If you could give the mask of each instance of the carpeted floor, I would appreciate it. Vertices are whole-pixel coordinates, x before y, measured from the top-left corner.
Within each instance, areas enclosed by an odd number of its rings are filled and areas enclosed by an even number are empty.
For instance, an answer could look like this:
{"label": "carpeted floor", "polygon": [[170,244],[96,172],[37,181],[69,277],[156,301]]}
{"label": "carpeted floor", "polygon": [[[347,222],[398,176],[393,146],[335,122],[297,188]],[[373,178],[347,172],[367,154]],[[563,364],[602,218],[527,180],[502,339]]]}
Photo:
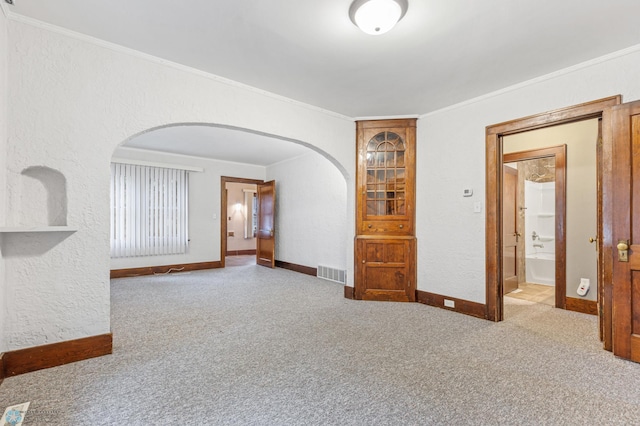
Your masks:
{"label": "carpeted floor", "polygon": [[114,355],[9,378],[0,386],[0,407],[32,401],[24,425],[429,425],[589,425],[640,424],[640,365],[624,361],[601,349],[595,317],[513,299],[505,305],[506,322],[494,323],[418,304],[352,301],[344,299],[342,286],[287,270],[248,266],[161,276],[112,280],[112,329],[114,336]]}

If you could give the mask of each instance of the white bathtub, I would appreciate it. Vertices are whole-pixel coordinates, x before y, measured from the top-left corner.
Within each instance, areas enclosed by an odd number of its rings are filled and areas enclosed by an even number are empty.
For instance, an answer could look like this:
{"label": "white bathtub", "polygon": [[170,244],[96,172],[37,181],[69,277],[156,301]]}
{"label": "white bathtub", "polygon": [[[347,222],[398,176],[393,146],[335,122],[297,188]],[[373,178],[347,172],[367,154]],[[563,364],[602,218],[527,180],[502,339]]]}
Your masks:
{"label": "white bathtub", "polygon": [[555,253],[550,253],[538,252],[540,253],[526,254],[526,282],[531,283],[553,286],[555,285]]}

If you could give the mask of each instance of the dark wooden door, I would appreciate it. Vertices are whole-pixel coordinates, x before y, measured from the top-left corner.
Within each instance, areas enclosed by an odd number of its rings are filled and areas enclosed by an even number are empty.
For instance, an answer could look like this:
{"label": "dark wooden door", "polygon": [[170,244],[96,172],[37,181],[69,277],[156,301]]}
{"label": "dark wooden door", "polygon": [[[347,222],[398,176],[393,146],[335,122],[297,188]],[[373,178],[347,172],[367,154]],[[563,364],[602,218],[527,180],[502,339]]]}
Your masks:
{"label": "dark wooden door", "polygon": [[256,261],[258,265],[266,266],[271,268],[275,268],[275,208],[276,194],[275,181],[270,181],[257,185],[258,217],[258,225],[256,251]]}
{"label": "dark wooden door", "polygon": [[503,169],[503,295],[512,291],[518,288],[518,279],[517,268],[518,260],[517,255],[518,243],[517,220],[518,174],[517,170],[504,164]]}
{"label": "dark wooden door", "polygon": [[355,299],[390,301],[415,301],[416,286],[414,264],[416,240],[414,237],[383,237],[361,236],[356,239],[356,257],[358,264],[356,270],[358,275],[356,278],[359,284],[355,288]]}
{"label": "dark wooden door", "polygon": [[613,108],[613,218],[612,222],[613,268],[613,351],[617,356],[640,363],[640,172],[640,101],[619,105]]}

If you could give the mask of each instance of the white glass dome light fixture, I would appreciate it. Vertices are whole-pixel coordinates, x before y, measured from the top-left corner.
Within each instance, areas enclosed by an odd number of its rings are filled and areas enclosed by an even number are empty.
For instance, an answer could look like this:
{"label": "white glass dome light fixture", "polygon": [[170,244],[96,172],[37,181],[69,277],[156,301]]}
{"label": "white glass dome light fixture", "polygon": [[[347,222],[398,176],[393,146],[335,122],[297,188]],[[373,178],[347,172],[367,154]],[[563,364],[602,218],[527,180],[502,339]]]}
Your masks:
{"label": "white glass dome light fixture", "polygon": [[371,35],[378,35],[386,33],[394,27],[405,14],[408,8],[408,0],[356,0],[350,5],[349,14],[352,22],[364,32]]}

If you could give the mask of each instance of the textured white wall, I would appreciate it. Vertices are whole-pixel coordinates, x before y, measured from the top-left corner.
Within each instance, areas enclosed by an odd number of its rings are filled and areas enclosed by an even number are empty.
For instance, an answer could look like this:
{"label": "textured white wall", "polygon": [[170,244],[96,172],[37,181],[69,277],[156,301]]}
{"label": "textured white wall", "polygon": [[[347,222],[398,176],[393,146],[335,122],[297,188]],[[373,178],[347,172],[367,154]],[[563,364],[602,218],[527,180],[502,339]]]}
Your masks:
{"label": "textured white wall", "polygon": [[[589,238],[597,235],[597,210],[596,143],[598,135],[598,119],[593,119],[507,136],[503,140],[503,152],[506,153],[567,144],[566,221],[566,296],[579,298],[576,292],[582,278],[588,278],[593,286],[585,298],[591,300],[597,300],[596,284],[597,280],[597,255],[594,244],[589,243]],[[530,234],[532,230],[527,228],[525,237],[527,241],[531,241]]]}
{"label": "textured white wall", "polygon": [[218,261],[220,260],[220,221],[225,219],[221,214],[221,188],[220,184],[221,176],[235,176],[253,179],[265,179],[265,167],[258,166],[156,152],[125,149],[116,149],[114,157],[151,161],[166,164],[176,164],[203,168],[205,172],[189,172],[189,236],[190,240],[188,253],[176,255],[150,256],[111,259],[111,269],[131,268],[149,266]]}
{"label": "textured white wall", "polygon": [[[6,219],[6,152],[7,130],[7,66],[8,52],[7,33],[7,20],[4,14],[4,10],[0,8],[0,226],[4,226]],[[3,237],[0,233],[0,353],[6,350],[4,331],[4,313],[6,309],[5,272],[5,268],[3,250]]]}
{"label": "textured white wall", "polygon": [[[484,212],[485,190],[485,126],[622,93],[626,102],[640,98],[640,85],[636,79],[640,69],[640,45],[620,55],[603,58],[587,66],[575,68],[498,92],[423,116],[418,122],[417,175],[418,289],[485,304],[485,217]],[[474,196],[464,199],[461,192],[465,187],[474,188]],[[476,200],[482,202],[484,213],[473,213],[473,204]]]}
{"label": "textured white wall", "polygon": [[[352,238],[348,232],[353,226],[354,217],[347,207],[347,183],[344,177],[334,165],[316,153],[310,152],[302,156],[267,167],[267,180],[276,180],[276,259],[283,261],[311,267],[322,265],[346,270],[349,261],[348,250],[353,251]],[[355,145],[355,138],[350,144]],[[349,285],[354,285],[351,279]]]}
{"label": "textured white wall", "polygon": [[50,167],[63,173],[67,179],[68,195],[68,224],[80,230],[72,234],[17,236],[11,243],[12,251],[8,257],[5,253],[7,299],[5,347],[9,350],[110,332],[109,311],[109,271],[110,267],[108,235],[109,162],[116,146],[128,138],[149,129],[175,123],[212,123],[248,129],[298,141],[324,152],[352,179],[355,162],[353,145],[355,130],[352,120],[203,74],[123,51],[62,32],[47,26],[38,26],[10,19],[8,23],[9,39],[9,116],[7,160],[7,195],[10,223],[28,222],[30,212],[21,210],[18,201],[22,198],[19,173],[26,167],[37,165]]}
{"label": "textured white wall", "polygon": [[4,226],[6,222],[6,153],[7,131],[7,106],[8,98],[7,75],[8,46],[7,21],[2,9],[0,7],[0,226]]}

